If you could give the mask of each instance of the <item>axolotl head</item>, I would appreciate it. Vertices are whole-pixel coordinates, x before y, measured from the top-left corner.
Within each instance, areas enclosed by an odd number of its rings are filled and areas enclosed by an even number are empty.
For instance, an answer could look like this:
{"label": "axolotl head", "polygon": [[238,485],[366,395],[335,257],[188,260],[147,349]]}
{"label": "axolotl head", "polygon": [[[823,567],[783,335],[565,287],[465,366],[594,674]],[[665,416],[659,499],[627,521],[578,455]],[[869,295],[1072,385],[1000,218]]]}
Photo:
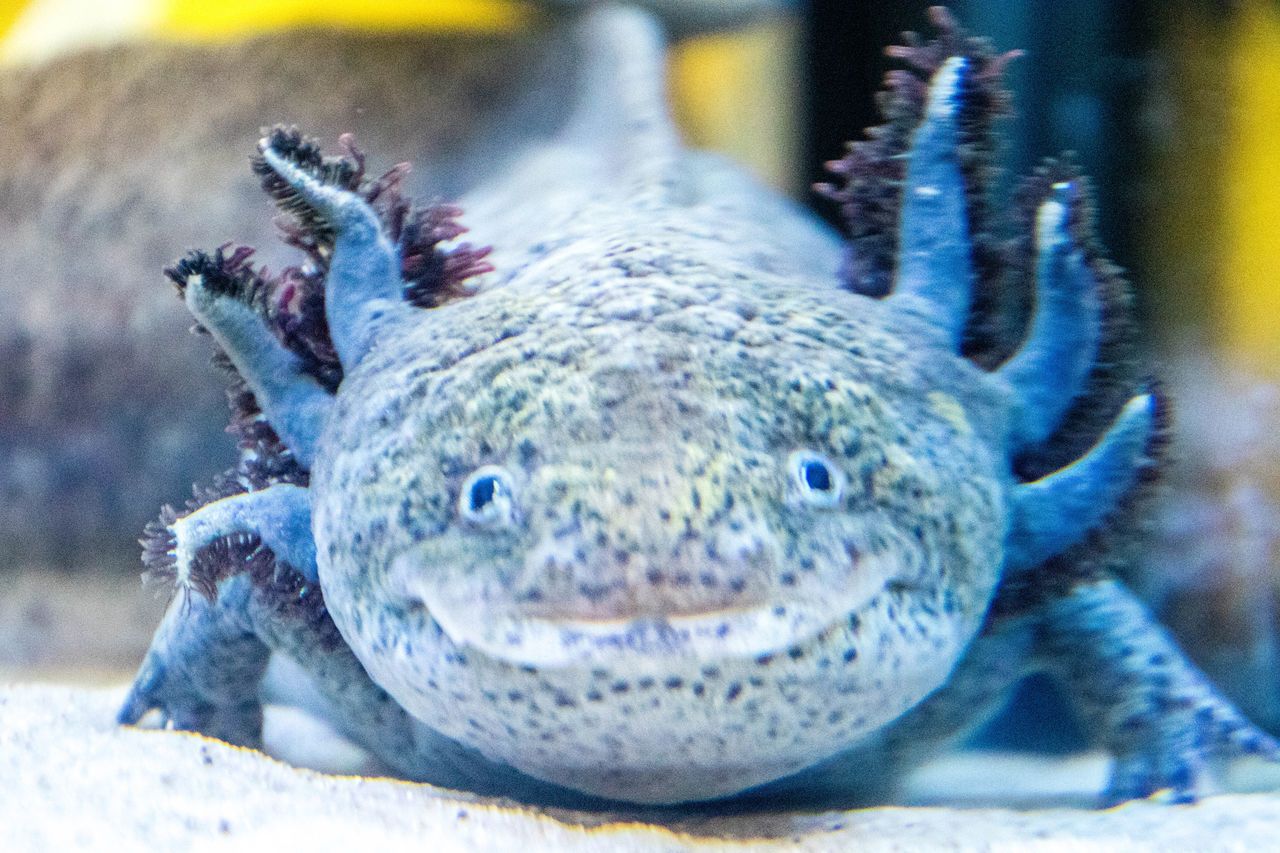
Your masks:
{"label": "axolotl head", "polygon": [[773,285],[757,272],[750,295],[718,287],[704,274],[638,279],[606,263],[560,284],[514,285],[442,308],[392,346],[382,347],[344,381],[334,425],[312,475],[322,582],[332,614],[376,682],[433,729],[536,777],[610,798],[666,802],[717,797],[795,772],[848,746],[903,713],[943,682],[982,618],[1001,565],[1007,464],[989,432],[999,396],[983,389],[980,371],[948,352],[915,351],[884,305],[849,293]]}

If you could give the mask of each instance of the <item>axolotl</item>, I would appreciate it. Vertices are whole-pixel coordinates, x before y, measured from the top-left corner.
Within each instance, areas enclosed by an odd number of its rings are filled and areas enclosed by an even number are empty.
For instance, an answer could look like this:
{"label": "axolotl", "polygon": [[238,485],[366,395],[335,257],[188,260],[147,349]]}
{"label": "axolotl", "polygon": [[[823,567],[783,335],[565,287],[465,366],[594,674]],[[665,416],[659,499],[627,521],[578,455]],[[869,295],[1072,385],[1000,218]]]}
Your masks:
{"label": "axolotl", "polygon": [[168,272],[230,373],[239,463],[180,512],[170,509],[146,531],[144,560],[178,588],[119,717],[132,725],[157,709],[168,726],[260,747],[263,674],[272,655],[284,655],[307,673],[332,724],[405,778],[537,803],[673,804],[758,797],[773,805],[878,791],[937,744],[956,737],[1031,670],[1058,676],[1092,739],[1115,757],[1107,799],[1198,797],[1211,759],[1278,750],[1201,676],[1147,611],[1105,569],[1118,529],[1134,523],[1159,461],[1165,402],[1140,372],[1117,369],[1133,349],[1123,286],[1093,241],[1086,184],[1074,168],[1053,161],[1028,181],[1004,220],[992,200],[993,119],[1002,110],[1001,57],[937,11],[938,38],[894,50],[909,66],[889,76],[884,123],[833,167],[844,183],[827,189],[849,215],[844,237],[718,158],[684,148],[664,106],[661,31],[644,12],[609,7],[587,11],[578,25],[587,55],[578,110],[561,135],[453,206],[412,207],[399,190],[403,169],[372,180],[351,140],[336,157],[290,128],[269,131],[253,164],[306,262],[273,277],[253,267],[246,248],[191,254]]}

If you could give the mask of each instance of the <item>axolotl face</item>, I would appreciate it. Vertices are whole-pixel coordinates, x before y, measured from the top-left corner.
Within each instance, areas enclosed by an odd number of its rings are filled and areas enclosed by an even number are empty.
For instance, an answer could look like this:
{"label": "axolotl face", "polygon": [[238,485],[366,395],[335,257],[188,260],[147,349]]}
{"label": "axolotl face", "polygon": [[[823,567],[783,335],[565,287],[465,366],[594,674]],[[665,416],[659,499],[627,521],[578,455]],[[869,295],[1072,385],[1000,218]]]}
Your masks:
{"label": "axolotl face", "polygon": [[427,726],[539,779],[603,796],[664,803],[720,796],[796,772],[842,750],[903,713],[943,682],[981,621],[1002,563],[1008,462],[1000,454],[1001,397],[980,371],[951,352],[907,344],[924,339],[911,318],[869,298],[756,270],[710,271],[642,243],[625,245],[590,269],[575,258],[419,316],[346,376],[313,471],[312,498],[322,583],[333,617],[374,680]]}

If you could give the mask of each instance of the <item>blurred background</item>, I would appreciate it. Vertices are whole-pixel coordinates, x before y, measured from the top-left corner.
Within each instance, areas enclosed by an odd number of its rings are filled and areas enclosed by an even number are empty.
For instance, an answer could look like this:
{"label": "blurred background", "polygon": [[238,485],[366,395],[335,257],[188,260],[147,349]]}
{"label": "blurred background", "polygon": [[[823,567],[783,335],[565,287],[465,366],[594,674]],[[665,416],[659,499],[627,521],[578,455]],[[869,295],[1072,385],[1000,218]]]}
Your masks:
{"label": "blurred background", "polygon": [[[564,117],[578,50],[556,32],[558,15],[583,2],[525,3],[484,0],[191,3],[177,0],[0,0],[0,678],[119,681],[136,667],[165,602],[139,584],[137,536],[162,503],[178,504],[232,460],[221,380],[161,269],[192,248],[245,242],[275,269],[292,259],[274,241],[271,213],[246,166],[260,127],[284,120],[333,143],[342,132],[355,132],[375,170],[413,161],[412,189],[418,197],[456,196],[528,141],[553,133]],[[1006,123],[1007,190],[1043,158],[1072,150],[1097,190],[1100,241],[1133,282],[1154,365],[1177,402],[1172,464],[1151,547],[1128,579],[1173,628],[1190,653],[1261,723],[1280,726],[1276,546],[1280,539],[1280,440],[1272,426],[1280,415],[1280,141],[1280,2],[1269,0],[1110,3],[1103,0],[967,1],[950,5],[967,30],[991,36],[999,50],[1025,49],[1008,73],[1016,111]],[[719,149],[832,220],[836,211],[807,191],[849,140],[877,121],[874,97],[891,62],[882,51],[907,29],[928,33],[927,3],[880,0],[775,5],[764,0],[651,1],[674,29],[671,81],[674,110],[693,144]],[[1033,684],[1021,702],[1041,702],[1048,687]]]}

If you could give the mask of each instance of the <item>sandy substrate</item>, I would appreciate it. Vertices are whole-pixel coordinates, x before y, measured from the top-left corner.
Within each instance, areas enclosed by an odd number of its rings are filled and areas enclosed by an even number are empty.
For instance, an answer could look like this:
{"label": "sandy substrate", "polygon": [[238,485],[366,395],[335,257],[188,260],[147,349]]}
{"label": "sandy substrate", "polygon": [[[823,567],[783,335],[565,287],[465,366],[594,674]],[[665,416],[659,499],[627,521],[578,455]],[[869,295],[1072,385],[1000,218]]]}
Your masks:
{"label": "sandy substrate", "polygon": [[[262,850],[353,851],[591,850],[654,851],[705,849],[784,850],[1274,850],[1280,835],[1280,796],[1260,794],[1212,797],[1192,808],[1143,803],[1103,812],[1061,807],[1025,811],[975,808],[887,808],[819,815],[747,816],[663,826],[611,821],[608,816],[540,813],[418,785],[297,769],[261,754],[178,733],[116,728],[111,721],[121,690],[27,684],[0,688],[0,823],[5,851],[86,850]],[[1069,800],[1100,779],[1102,765],[1092,758],[1053,763],[1040,770],[992,759],[971,757],[932,768],[917,781],[917,796],[926,799],[966,790],[979,799],[999,795],[1000,781],[1030,775],[1039,779],[1044,797]],[[269,738],[309,753],[309,761],[338,767],[357,758],[294,716],[276,715],[269,724]]]}

